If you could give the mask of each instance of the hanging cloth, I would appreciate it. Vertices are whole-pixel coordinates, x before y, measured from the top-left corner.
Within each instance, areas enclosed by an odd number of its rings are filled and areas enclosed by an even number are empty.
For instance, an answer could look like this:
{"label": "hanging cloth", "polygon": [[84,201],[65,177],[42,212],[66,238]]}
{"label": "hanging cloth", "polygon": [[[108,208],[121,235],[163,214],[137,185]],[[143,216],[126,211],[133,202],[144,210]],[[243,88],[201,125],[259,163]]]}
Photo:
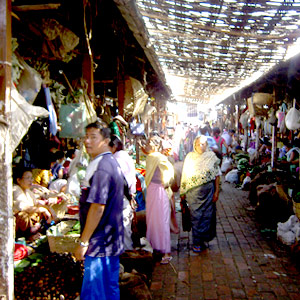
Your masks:
{"label": "hanging cloth", "polygon": [[49,112],[50,129],[50,133],[54,136],[56,136],[57,132],[57,117],[50,94],[50,90],[48,86],[43,85],[43,87],[45,95],[46,100],[47,108]]}

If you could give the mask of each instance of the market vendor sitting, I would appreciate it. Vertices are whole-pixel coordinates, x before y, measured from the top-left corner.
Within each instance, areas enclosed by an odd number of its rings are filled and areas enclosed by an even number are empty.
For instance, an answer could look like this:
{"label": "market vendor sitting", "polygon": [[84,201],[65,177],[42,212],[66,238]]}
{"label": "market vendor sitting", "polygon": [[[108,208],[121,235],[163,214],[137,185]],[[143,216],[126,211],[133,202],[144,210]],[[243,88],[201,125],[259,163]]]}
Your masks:
{"label": "market vendor sitting", "polygon": [[277,167],[281,169],[286,169],[292,172],[296,172],[298,167],[299,167],[299,160],[300,144],[300,140],[296,138],[293,142],[284,144],[286,147],[285,152],[286,152],[283,156],[279,157],[281,159],[277,161]]}
{"label": "market vendor sitting", "polygon": [[54,212],[51,208],[47,206],[44,200],[40,200],[36,198],[34,194],[30,189],[33,179],[31,170],[23,167],[19,167],[14,170],[13,175],[14,179],[13,194],[13,209],[16,222],[16,236],[23,236],[29,238],[33,240],[39,238],[43,222],[49,225],[54,222],[57,222],[58,220]]}
{"label": "market vendor sitting", "polygon": [[271,141],[270,143],[269,137],[266,136],[261,139],[260,140],[261,144],[259,148],[258,147],[258,151],[260,158],[261,165],[262,164],[267,163],[271,160],[272,146]]}

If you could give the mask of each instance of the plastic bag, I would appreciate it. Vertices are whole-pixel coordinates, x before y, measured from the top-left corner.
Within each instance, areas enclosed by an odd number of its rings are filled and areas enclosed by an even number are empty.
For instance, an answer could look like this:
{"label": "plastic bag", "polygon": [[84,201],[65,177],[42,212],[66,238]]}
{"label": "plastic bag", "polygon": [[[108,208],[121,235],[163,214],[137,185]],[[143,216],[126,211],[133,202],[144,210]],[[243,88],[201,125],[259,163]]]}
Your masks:
{"label": "plastic bag", "polygon": [[295,215],[293,215],[284,223],[279,222],[277,225],[277,237],[283,244],[288,245],[293,245],[297,239],[298,241],[300,237],[300,223],[298,219]]}
{"label": "plastic bag", "polygon": [[242,124],[242,128],[245,129],[248,127],[249,116],[249,112],[245,111],[247,112],[244,112],[240,117],[240,123]]}
{"label": "plastic bag", "polygon": [[27,64],[22,58],[18,56],[18,58],[23,70],[22,71],[21,76],[19,80],[19,85],[18,83],[17,88],[19,92],[26,100],[28,102],[31,104],[33,103],[35,99],[41,88],[42,80],[41,75],[34,69]]}
{"label": "plastic bag", "polygon": [[12,152],[17,147],[24,136],[27,132],[33,121],[38,117],[43,117],[45,118],[49,116],[49,112],[45,108],[37,106],[32,105],[27,102],[12,84],[11,95],[10,115],[11,115],[10,131],[11,135],[11,146]]}
{"label": "plastic bag", "polygon": [[227,172],[227,170],[231,167],[232,159],[227,157],[225,157],[222,161],[221,170],[223,173]]}
{"label": "plastic bag", "polygon": [[241,189],[245,189],[248,188],[249,185],[251,181],[251,177],[250,176],[246,176],[243,181],[241,188]]}
{"label": "plastic bag", "polygon": [[72,138],[83,137],[85,134],[85,127],[87,123],[86,105],[83,103],[73,103],[71,104],[61,105],[59,116],[59,121],[61,124],[61,130],[59,134],[60,138]]}
{"label": "plastic bag", "polygon": [[237,183],[239,182],[238,171],[237,169],[234,169],[230,171],[226,174],[225,179],[225,181],[232,183]]}
{"label": "plastic bag", "polygon": [[287,129],[292,130],[296,130],[300,128],[300,112],[295,107],[295,101],[294,99],[294,104],[293,106],[288,112],[285,118],[285,122]]}

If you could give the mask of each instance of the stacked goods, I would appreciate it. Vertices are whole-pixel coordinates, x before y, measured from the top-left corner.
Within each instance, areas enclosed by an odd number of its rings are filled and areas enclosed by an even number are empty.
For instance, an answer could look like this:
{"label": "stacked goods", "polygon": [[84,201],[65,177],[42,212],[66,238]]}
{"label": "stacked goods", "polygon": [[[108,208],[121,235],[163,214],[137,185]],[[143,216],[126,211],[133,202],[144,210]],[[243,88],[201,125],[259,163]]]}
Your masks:
{"label": "stacked goods", "polygon": [[15,299],[26,300],[26,299],[39,300],[74,300],[79,296],[83,277],[83,263],[78,261],[76,262],[70,254],[64,254],[52,253],[41,258],[38,263],[35,262],[23,269],[23,271],[19,270],[15,275]]}

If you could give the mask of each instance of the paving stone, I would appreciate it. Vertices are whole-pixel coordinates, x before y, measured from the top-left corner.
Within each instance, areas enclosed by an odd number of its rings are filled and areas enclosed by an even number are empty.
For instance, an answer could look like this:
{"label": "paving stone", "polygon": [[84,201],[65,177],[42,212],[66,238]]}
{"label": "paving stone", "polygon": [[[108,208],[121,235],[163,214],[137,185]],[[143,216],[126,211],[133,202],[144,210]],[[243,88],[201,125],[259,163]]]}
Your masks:
{"label": "paving stone", "polygon": [[204,299],[211,300],[218,299],[218,294],[217,296],[216,290],[205,290],[204,288]]}
{"label": "paving stone", "polygon": [[[292,262],[288,249],[279,245],[277,240],[261,234],[260,230],[256,223],[254,212],[244,209],[249,206],[248,192],[237,189],[232,185],[222,181],[222,188],[217,206],[217,238],[210,242],[208,249],[198,254],[191,251],[191,233],[181,232],[177,235],[171,234],[172,265],[161,266],[158,262],[155,266],[150,288],[154,299],[164,300],[168,299],[181,300],[216,300],[300,300],[300,272]],[[181,214],[177,213],[178,224],[181,225]]]}

